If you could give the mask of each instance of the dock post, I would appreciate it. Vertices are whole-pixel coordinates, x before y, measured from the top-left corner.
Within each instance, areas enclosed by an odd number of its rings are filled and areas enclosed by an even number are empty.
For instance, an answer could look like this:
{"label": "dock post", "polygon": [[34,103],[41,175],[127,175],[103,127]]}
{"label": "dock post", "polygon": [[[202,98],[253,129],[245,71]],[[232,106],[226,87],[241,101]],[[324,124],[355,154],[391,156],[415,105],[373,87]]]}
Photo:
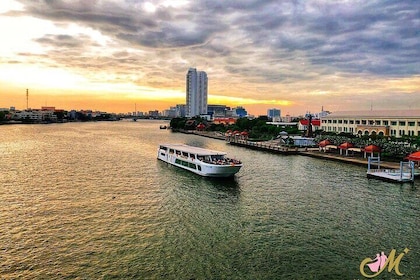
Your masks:
{"label": "dock post", "polygon": [[403,175],[403,163],[401,160],[400,165],[400,180],[402,183]]}
{"label": "dock post", "polygon": [[414,162],[413,161],[409,161],[409,162],[411,169],[411,181],[415,182],[414,181]]}

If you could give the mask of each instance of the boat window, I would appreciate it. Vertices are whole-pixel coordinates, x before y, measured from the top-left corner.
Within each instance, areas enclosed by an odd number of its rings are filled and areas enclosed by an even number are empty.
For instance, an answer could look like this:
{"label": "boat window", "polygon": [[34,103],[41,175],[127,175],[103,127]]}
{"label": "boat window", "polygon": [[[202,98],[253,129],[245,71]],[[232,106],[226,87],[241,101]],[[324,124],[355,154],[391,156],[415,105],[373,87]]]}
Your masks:
{"label": "boat window", "polygon": [[197,168],[200,172],[201,170],[201,166],[199,165],[197,165]]}
{"label": "boat window", "polygon": [[182,155],[186,157],[188,157],[188,153],[186,152],[182,152]]}
{"label": "boat window", "polygon": [[195,155],[195,154],[190,154],[190,156],[193,160],[194,159],[196,158]]}
{"label": "boat window", "polygon": [[174,152],[173,148],[172,150],[171,148],[169,151],[170,154],[173,154]]}
{"label": "boat window", "polygon": [[181,155],[181,152],[180,151],[176,151],[177,156],[178,155]]}
{"label": "boat window", "polygon": [[168,148],[164,146],[160,146],[160,150],[161,149],[166,151],[167,149]]}
{"label": "boat window", "polygon": [[196,169],[196,165],[192,163],[189,163],[189,167],[193,169]]}

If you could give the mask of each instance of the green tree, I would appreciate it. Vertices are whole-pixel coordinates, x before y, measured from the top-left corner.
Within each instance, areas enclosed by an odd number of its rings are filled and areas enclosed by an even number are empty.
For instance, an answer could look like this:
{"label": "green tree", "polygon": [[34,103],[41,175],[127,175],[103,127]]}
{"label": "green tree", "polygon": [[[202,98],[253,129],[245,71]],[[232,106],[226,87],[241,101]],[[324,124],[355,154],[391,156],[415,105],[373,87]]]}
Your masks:
{"label": "green tree", "polygon": [[6,118],[6,112],[2,111],[0,111],[0,122],[5,120]]}
{"label": "green tree", "polygon": [[176,130],[177,129],[184,129],[186,121],[187,121],[187,118],[182,118],[179,117],[171,119],[170,124],[170,126],[171,128]]}

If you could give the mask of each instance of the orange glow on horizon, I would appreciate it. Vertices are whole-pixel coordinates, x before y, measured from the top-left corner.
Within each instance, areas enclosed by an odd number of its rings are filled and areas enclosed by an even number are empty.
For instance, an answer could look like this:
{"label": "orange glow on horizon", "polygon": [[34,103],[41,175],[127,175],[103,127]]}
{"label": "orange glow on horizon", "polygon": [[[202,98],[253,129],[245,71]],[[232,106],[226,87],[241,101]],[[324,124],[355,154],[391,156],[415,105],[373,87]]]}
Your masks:
{"label": "orange glow on horizon", "polygon": [[[132,90],[128,93],[124,92],[96,91],[83,91],[71,89],[43,89],[27,87],[17,88],[9,85],[4,87],[0,104],[0,108],[8,108],[13,106],[17,109],[26,109],[26,89],[29,88],[29,108],[40,108],[43,106],[53,106],[59,109],[69,110],[74,109],[78,110],[83,109],[87,109],[117,113],[122,113],[133,112],[136,107],[138,112],[145,112],[157,110],[162,111],[178,104],[185,104],[185,93],[174,90],[167,91],[164,90],[152,89],[147,93],[136,92]],[[268,108],[289,108],[293,106],[294,102],[283,100],[259,100],[244,98],[229,97],[217,95],[209,95],[209,99],[208,104],[225,105],[231,107],[243,106],[249,114],[258,115],[265,115]]]}

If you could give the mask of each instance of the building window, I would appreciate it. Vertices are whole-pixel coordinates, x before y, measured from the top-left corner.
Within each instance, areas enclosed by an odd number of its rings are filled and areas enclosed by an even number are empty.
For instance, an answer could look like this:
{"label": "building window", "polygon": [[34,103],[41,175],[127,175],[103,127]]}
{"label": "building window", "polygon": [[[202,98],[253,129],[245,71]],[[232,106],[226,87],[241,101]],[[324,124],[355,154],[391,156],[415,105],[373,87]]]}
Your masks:
{"label": "building window", "polygon": [[397,124],[397,122],[395,121],[391,121],[391,125],[394,126],[398,125]]}
{"label": "building window", "polygon": [[381,125],[381,121],[379,120],[375,120],[375,125]]}
{"label": "building window", "polygon": [[360,124],[360,120],[357,120],[355,121],[358,126]]}
{"label": "building window", "polygon": [[367,124],[367,121],[366,120],[362,120],[362,124],[365,125]]}
{"label": "building window", "polygon": [[333,123],[337,123],[337,120],[333,120]]}
{"label": "building window", "polygon": [[383,125],[387,126],[389,123],[387,120],[384,120],[383,123]]}
{"label": "building window", "polygon": [[401,126],[405,126],[406,124],[406,122],[404,121],[399,121],[399,125]]}
{"label": "building window", "polygon": [[351,120],[350,119],[349,124],[354,124],[354,122],[355,121]]}
{"label": "building window", "polygon": [[332,121],[330,120],[328,120],[328,123],[332,123]]}
{"label": "building window", "polygon": [[415,126],[415,122],[408,122],[408,126]]}

